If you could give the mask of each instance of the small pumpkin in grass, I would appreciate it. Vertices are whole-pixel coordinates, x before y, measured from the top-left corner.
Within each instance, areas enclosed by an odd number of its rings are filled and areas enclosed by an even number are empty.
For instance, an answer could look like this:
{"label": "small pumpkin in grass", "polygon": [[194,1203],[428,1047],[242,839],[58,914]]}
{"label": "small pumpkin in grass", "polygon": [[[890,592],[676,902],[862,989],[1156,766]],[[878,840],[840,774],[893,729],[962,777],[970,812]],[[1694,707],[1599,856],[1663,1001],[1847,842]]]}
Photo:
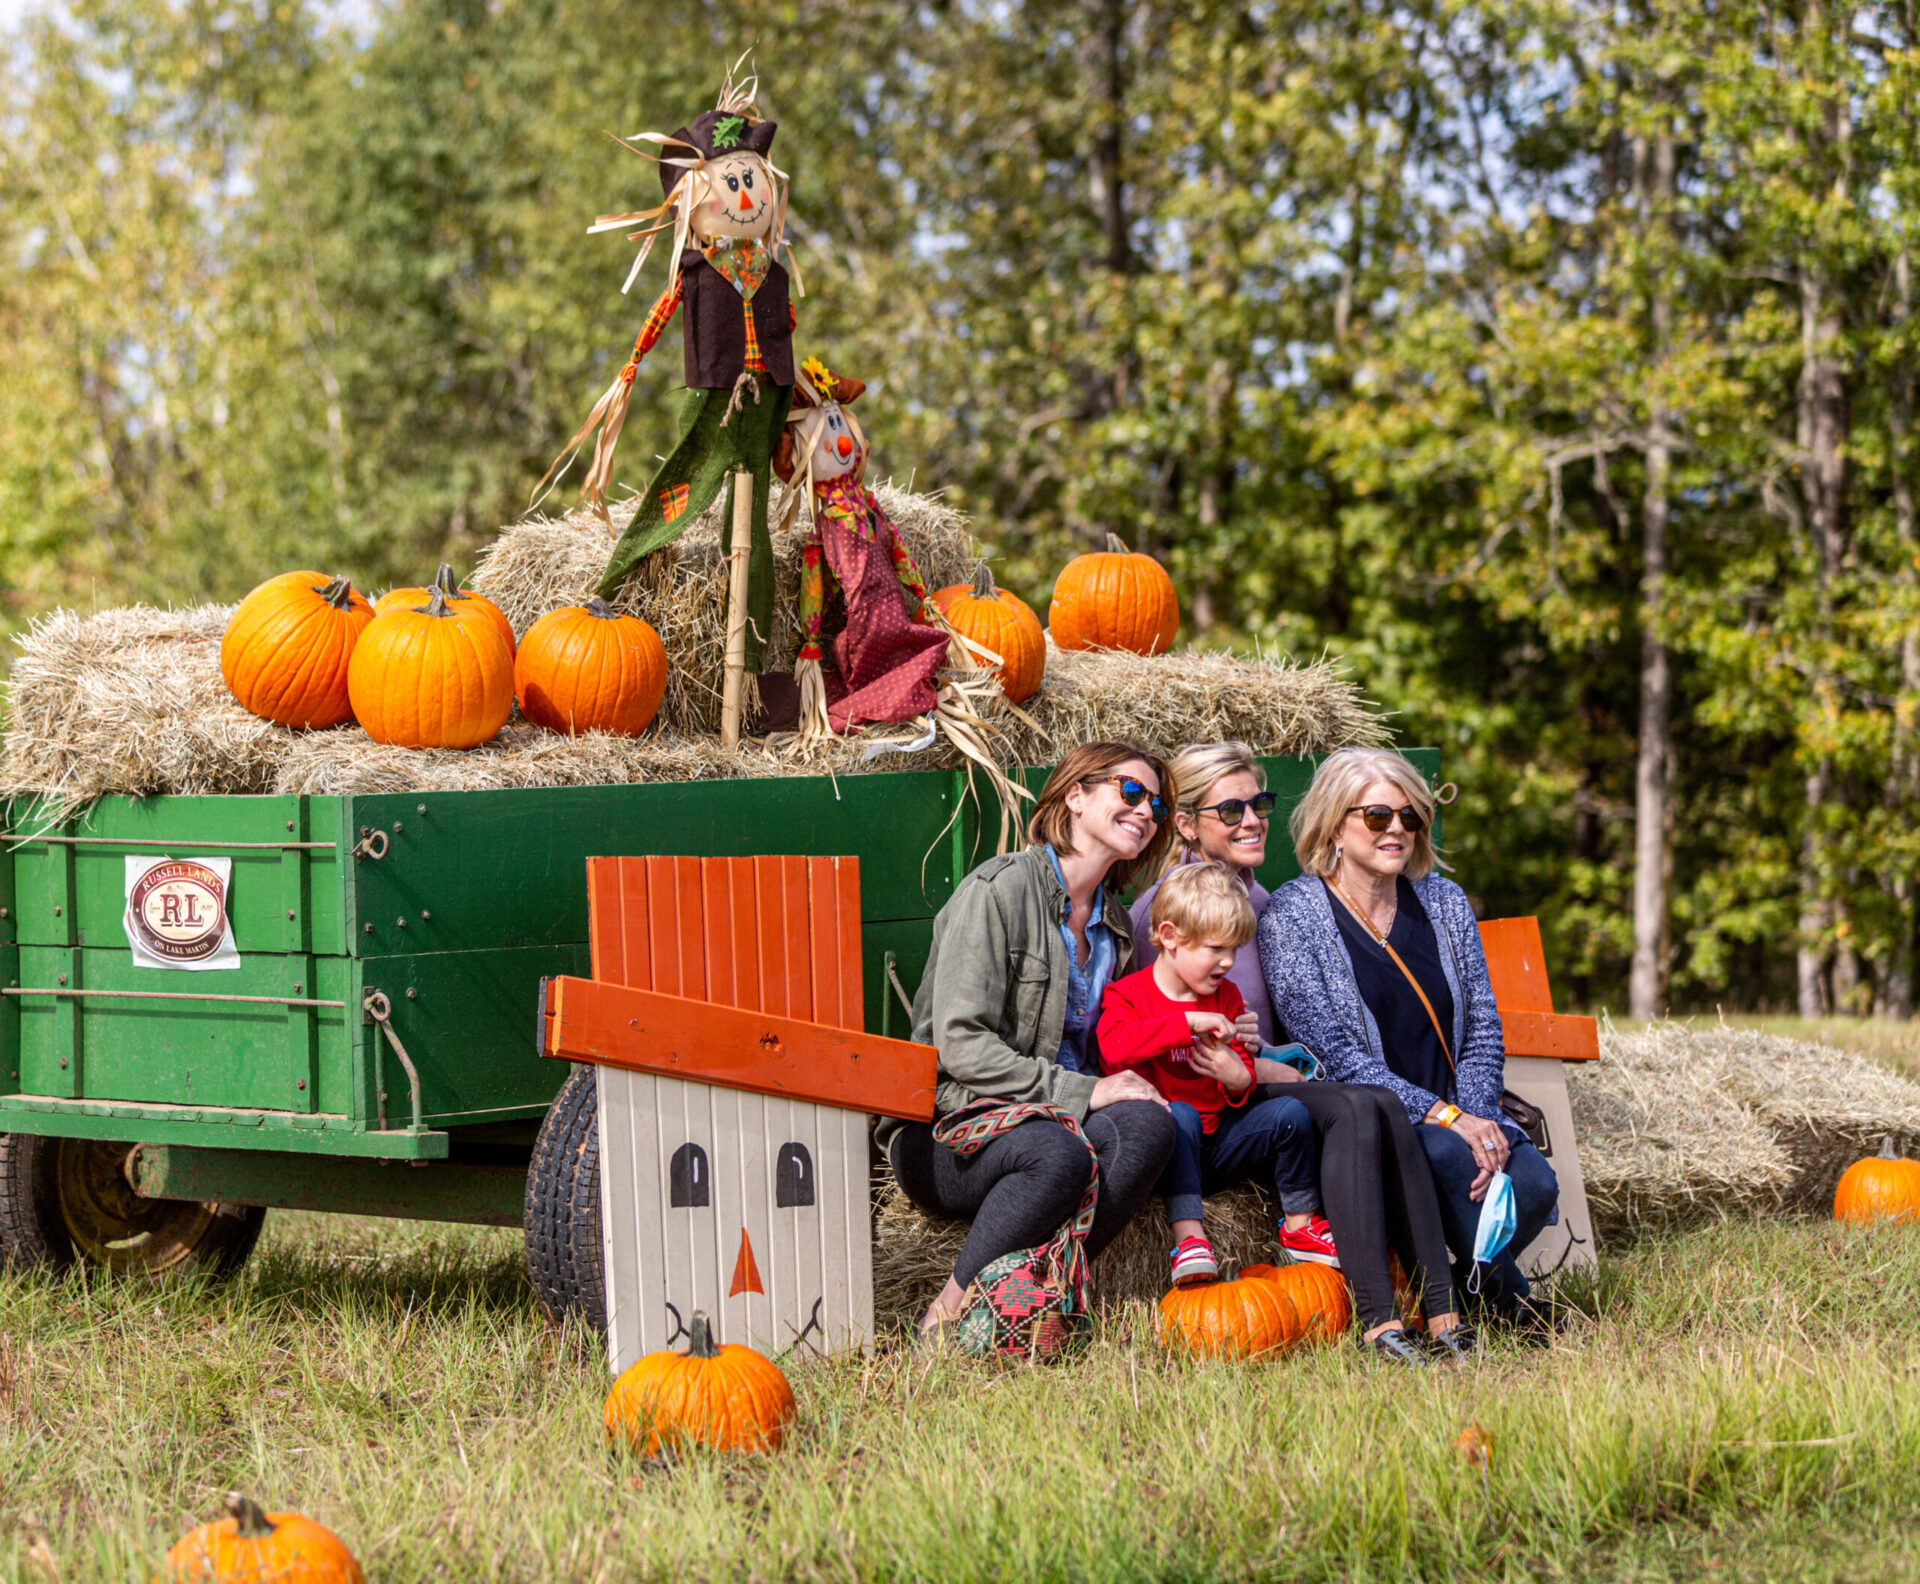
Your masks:
{"label": "small pumpkin in grass", "polygon": [[1015,704],[1025,703],[1039,687],[1045,670],[1045,636],[1037,616],[1026,603],[1010,593],[997,588],[988,565],[980,562],[971,585],[957,584],[940,589],[930,596],[957,632],[1002,658],[997,670],[1005,696]]}
{"label": "small pumpkin in grass", "polygon": [[1841,1176],[1835,1193],[1834,1214],[1838,1221],[1863,1226],[1920,1219],[1920,1164],[1897,1156],[1890,1138],[1884,1141],[1880,1154],[1852,1163]]}
{"label": "small pumpkin in grass", "polygon": [[235,609],[223,636],[220,659],[223,678],[239,704],[255,715],[294,728],[323,728],[341,724],[351,716],[347,670],[359,637],[374,619],[374,610],[343,576],[330,579],[319,572],[296,571],[270,578],[248,594]]}
{"label": "small pumpkin in grass", "polygon": [[236,1492],[227,1496],[228,1517],[195,1528],[174,1545],[164,1559],[156,1584],[365,1584],[365,1574],[347,1547],[330,1530],[298,1514],[266,1513],[256,1503]]}
{"label": "small pumpkin in grass", "polygon": [[593,730],[637,737],[653,721],[664,695],[668,663],[662,641],[650,624],[635,616],[618,614],[596,595],[582,607],[567,607],[546,613],[528,629],[514,664],[515,691],[523,714],[537,725],[566,735]]}
{"label": "small pumpkin in grass", "polygon": [[737,1344],[715,1344],[705,1312],[696,1311],[689,1326],[689,1344],[683,1353],[668,1349],[646,1354],[617,1378],[604,1403],[604,1421],[609,1440],[647,1457],[696,1445],[724,1451],[753,1452],[778,1449],[797,1412],[792,1392],[780,1368],[752,1348]]}
{"label": "small pumpkin in grass", "polygon": [[482,595],[457,586],[450,564],[441,563],[432,584],[422,587],[401,587],[390,590],[374,601],[375,615],[385,615],[396,609],[426,606],[436,589],[455,607],[466,604],[487,617],[497,626],[506,640],[510,655],[516,649],[516,641],[511,622],[495,604]]}
{"label": "small pumpkin in grass", "polygon": [[1282,1266],[1267,1264],[1248,1265],[1239,1272],[1242,1279],[1266,1280],[1275,1283],[1288,1295],[1300,1322],[1303,1341],[1332,1342],[1349,1329],[1353,1313],[1351,1295],[1343,1277],[1335,1269],[1313,1262],[1297,1262]]}
{"label": "small pumpkin in grass", "polygon": [[1198,1358],[1257,1358],[1282,1352],[1300,1340],[1300,1320],[1288,1295],[1275,1282],[1243,1278],[1169,1289],[1158,1307],[1162,1343]]}
{"label": "small pumpkin in grass", "polygon": [[1172,581],[1165,569],[1150,556],[1131,552],[1118,536],[1109,533],[1106,550],[1077,556],[1060,573],[1053,591],[1048,624],[1055,646],[1063,650],[1108,648],[1148,655],[1167,652],[1179,631],[1178,601]]}
{"label": "small pumpkin in grass", "polygon": [[499,631],[483,613],[452,605],[435,589],[425,608],[402,607],[372,621],[355,649],[347,679],[354,715],[374,741],[401,747],[467,749],[490,740],[505,723],[513,705],[513,660]]}

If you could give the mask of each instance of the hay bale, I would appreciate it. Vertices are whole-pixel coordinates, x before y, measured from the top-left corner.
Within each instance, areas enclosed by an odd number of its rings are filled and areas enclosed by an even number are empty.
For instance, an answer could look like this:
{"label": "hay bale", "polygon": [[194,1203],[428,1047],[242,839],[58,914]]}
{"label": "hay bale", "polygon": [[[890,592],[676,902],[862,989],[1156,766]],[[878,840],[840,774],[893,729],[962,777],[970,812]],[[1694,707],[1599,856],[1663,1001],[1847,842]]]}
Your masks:
{"label": "hay bale", "polygon": [[[876,1174],[873,1277],[876,1324],[883,1331],[910,1332],[944,1284],[965,1241],[968,1223],[929,1217],[900,1192],[884,1165]],[[1156,1305],[1168,1287],[1168,1234],[1162,1201],[1152,1198],[1116,1240],[1092,1263],[1094,1302],[1112,1308],[1134,1300]],[[1277,1259],[1277,1209],[1265,1192],[1245,1185],[1205,1198],[1207,1233],[1221,1262],[1240,1266]]]}
{"label": "hay bale", "polygon": [[106,794],[266,792],[281,760],[304,736],[250,715],[232,697],[219,672],[219,647],[232,607],[208,605],[169,611],[136,604],[85,616],[64,609],[41,617],[22,636],[7,685],[9,715],[4,770],[6,789],[43,795],[54,818],[63,818]]}

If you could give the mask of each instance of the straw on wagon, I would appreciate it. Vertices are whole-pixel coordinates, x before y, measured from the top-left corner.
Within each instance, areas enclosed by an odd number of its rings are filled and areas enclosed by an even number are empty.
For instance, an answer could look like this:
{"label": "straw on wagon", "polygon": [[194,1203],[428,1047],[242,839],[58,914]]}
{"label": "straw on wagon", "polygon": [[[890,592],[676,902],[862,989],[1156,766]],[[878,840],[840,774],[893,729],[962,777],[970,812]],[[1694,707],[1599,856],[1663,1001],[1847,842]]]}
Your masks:
{"label": "straw on wagon", "polygon": [[[668,689],[656,731],[641,740],[554,737],[517,721],[491,743],[466,753],[384,749],[355,727],[300,734],[257,720],[234,703],[219,674],[217,648],[230,608],[208,605],[177,612],[132,606],[87,617],[59,611],[23,636],[9,686],[12,714],[4,769],[5,790],[47,796],[43,818],[64,818],[109,793],[216,792],[346,793],[520,787],[958,767],[960,755],[945,741],[919,752],[868,753],[878,745],[911,743],[914,729],[878,730],[823,744],[751,738],[729,754],[711,734],[718,722],[724,600],[717,518],[710,516],[652,563],[621,597],[659,630],[670,657]],[[1019,715],[1002,703],[989,709],[1002,761],[1047,764],[1065,746],[1097,736],[1128,736],[1168,754],[1189,741],[1236,736],[1266,753],[1313,753],[1387,738],[1380,716],[1337,664],[1188,655],[1054,654],[1044,688]],[[584,598],[605,562],[608,529],[595,518],[578,513],[555,521],[529,521],[505,529],[472,581],[498,602],[520,632],[546,610]],[[931,582],[962,581],[975,555],[962,518],[942,502],[881,487],[879,492]],[[776,536],[780,618],[769,647],[770,665],[791,663],[800,539]]]}

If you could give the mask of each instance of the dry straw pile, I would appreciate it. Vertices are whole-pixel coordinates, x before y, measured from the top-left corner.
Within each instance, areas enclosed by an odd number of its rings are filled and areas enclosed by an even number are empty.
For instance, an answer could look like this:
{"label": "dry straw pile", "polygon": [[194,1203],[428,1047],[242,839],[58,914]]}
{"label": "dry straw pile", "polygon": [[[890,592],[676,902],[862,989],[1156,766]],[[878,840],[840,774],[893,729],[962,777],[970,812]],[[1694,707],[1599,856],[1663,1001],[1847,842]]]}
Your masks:
{"label": "dry straw pile", "polygon": [[[669,656],[668,686],[657,728],[644,739],[558,738],[516,719],[492,742],[468,753],[381,748],[356,727],[301,734],[254,719],[235,705],[218,672],[219,641],[231,608],[115,609],[90,617],[59,611],[24,635],[11,677],[5,790],[47,796],[52,817],[66,817],[109,793],[366,793],[574,785],[954,767],[963,762],[944,740],[922,752],[867,755],[876,742],[911,740],[912,728],[879,731],[803,751],[789,739],[749,740],[731,754],[717,743],[725,582],[716,508],[630,582],[618,604],[645,617],[661,635]],[[1219,655],[1137,656],[1051,653],[1046,684],[1022,715],[996,705],[997,749],[1006,763],[1049,763],[1064,746],[1096,736],[1125,736],[1169,754],[1186,742],[1231,736],[1269,753],[1310,753],[1386,739],[1380,717],[1336,665],[1239,660]],[[561,519],[524,521],[503,531],[471,581],[501,606],[520,633],[545,611],[583,600],[596,584],[611,542],[605,523],[578,511]],[[876,492],[902,531],[931,587],[967,580],[976,556],[964,519],[939,500],[880,486]],[[792,665],[801,536],[776,533],[777,614],[767,653],[773,670]],[[785,495],[775,490],[776,521]]]}
{"label": "dry straw pile", "polygon": [[[1909,1153],[1920,1147],[1920,1087],[1863,1056],[1741,1029],[1665,1022],[1629,1035],[1602,1024],[1600,1061],[1568,1065],[1578,1147],[1596,1234],[1605,1239],[1642,1225],[1670,1226],[1726,1214],[1828,1213],[1840,1171],[1888,1137]],[[886,1180],[876,1220],[874,1274],[877,1316],[883,1325],[910,1326],[940,1288],[965,1237],[965,1225],[927,1218]],[[1161,1203],[1154,1199],[1093,1265],[1095,1293],[1102,1302],[1157,1301],[1166,1288],[1166,1233]],[[1208,1233],[1223,1261],[1244,1264],[1275,1259],[1276,1208],[1265,1193],[1247,1186],[1208,1197]]]}

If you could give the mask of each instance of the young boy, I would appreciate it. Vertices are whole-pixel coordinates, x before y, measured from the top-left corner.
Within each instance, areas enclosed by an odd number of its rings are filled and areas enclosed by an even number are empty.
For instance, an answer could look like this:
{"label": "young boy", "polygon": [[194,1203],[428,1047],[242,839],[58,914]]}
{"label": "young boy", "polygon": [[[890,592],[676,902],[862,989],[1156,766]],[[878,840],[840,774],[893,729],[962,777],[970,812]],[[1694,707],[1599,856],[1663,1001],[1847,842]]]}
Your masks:
{"label": "young boy", "polygon": [[1317,1141],[1306,1109],[1296,1099],[1257,1096],[1252,1057],[1233,1043],[1243,998],[1227,977],[1238,952],[1255,934],[1256,920],[1244,886],[1226,865],[1215,862],[1182,865],[1169,873],[1154,898],[1149,923],[1160,952],[1152,966],[1115,981],[1105,992],[1097,1033],[1101,1060],[1107,1074],[1135,1067],[1167,1098],[1178,1129],[1176,1147],[1159,1185],[1173,1234],[1172,1282],[1179,1286],[1215,1279],[1220,1271],[1204,1229],[1201,1192],[1258,1175],[1270,1182],[1283,1210],[1280,1244],[1289,1257],[1337,1265],[1319,1198]]}

